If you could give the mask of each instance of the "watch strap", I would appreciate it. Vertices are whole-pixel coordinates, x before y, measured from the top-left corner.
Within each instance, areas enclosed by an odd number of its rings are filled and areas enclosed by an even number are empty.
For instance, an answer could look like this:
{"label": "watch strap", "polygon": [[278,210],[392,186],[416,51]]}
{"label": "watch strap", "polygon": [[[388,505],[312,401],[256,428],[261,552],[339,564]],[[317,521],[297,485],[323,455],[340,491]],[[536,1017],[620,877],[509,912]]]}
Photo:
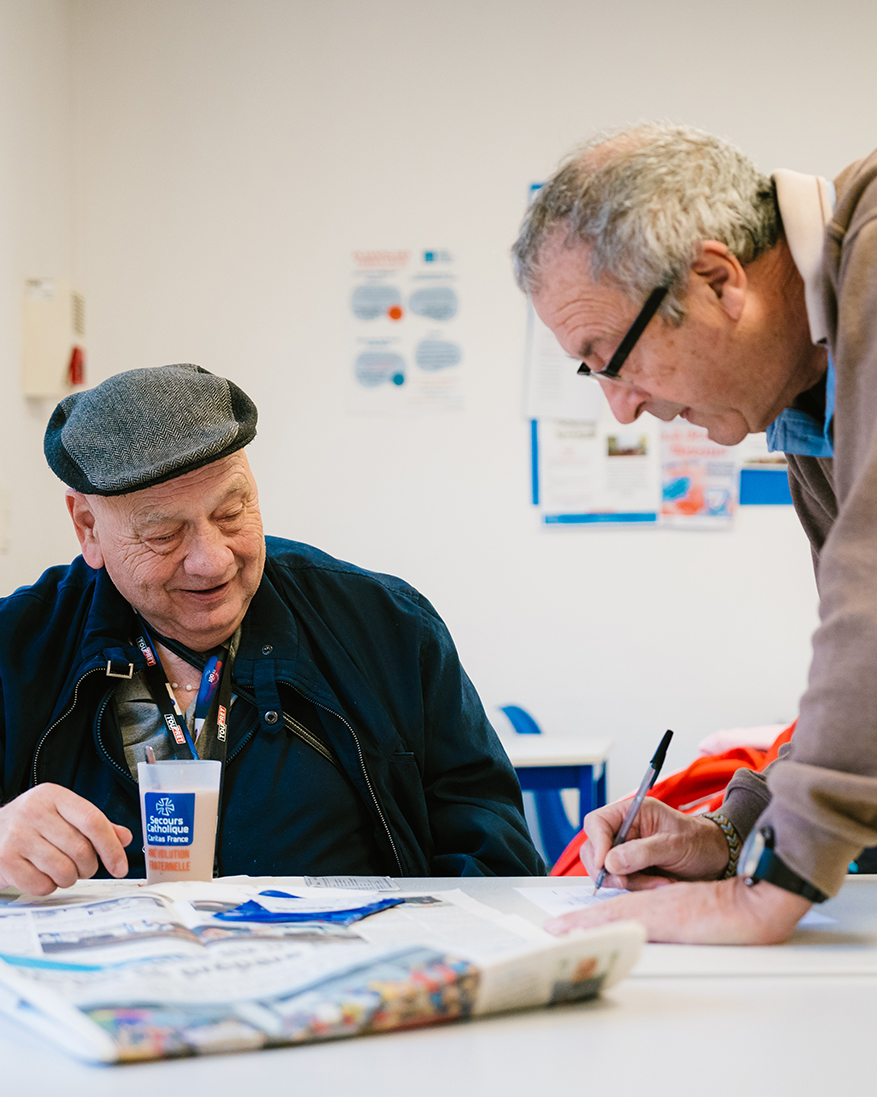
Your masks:
{"label": "watch strap", "polygon": [[728,879],[736,875],[738,862],[742,847],[742,843],[738,832],[732,821],[726,816],[719,812],[706,812],[702,817],[710,820],[720,827],[727,841],[729,852],[729,861],[720,879]]}
{"label": "watch strap", "polygon": [[830,897],[825,893],[811,884],[787,866],[773,850],[767,851],[768,857],[763,856],[753,876],[753,884],[763,880],[815,903],[820,903],[825,901]]}

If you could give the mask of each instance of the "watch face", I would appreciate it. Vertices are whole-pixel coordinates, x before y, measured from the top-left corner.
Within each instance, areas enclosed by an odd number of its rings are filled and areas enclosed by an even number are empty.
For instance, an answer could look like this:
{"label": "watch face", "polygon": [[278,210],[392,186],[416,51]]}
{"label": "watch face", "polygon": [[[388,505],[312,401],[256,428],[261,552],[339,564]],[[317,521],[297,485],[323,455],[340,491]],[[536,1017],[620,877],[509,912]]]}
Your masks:
{"label": "watch face", "polygon": [[748,879],[752,878],[758,866],[765,848],[765,838],[760,828],[753,828],[747,838],[740,855],[737,874]]}

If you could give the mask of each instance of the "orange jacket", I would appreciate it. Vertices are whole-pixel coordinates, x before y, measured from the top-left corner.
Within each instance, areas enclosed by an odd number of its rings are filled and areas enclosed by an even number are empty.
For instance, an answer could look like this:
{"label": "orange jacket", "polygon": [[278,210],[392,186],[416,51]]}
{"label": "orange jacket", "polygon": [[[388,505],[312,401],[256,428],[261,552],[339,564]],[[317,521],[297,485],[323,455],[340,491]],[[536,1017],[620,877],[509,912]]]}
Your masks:
{"label": "orange jacket", "polygon": [[[699,757],[686,768],[670,775],[656,784],[648,794],[687,814],[698,814],[719,808],[723,800],[725,790],[735,771],[740,768],[761,771],[777,758],[780,747],[791,739],[795,726],[795,721],[777,737],[768,751],[745,747],[738,747],[720,754]],[[550,872],[550,876],[588,875],[580,859],[579,852],[587,837],[583,831],[573,838]]]}

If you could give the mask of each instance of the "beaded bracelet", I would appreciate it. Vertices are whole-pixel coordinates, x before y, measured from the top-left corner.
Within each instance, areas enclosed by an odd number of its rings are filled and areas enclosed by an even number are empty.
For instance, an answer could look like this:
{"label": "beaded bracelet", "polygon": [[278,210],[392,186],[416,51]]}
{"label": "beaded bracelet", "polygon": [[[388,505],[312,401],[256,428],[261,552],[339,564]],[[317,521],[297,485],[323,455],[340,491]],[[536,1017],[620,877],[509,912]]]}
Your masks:
{"label": "beaded bracelet", "polygon": [[729,850],[729,860],[721,879],[728,879],[736,874],[738,861],[742,846],[740,838],[736,828],[729,818],[719,812],[707,812],[701,817],[711,820],[719,826],[725,836]]}

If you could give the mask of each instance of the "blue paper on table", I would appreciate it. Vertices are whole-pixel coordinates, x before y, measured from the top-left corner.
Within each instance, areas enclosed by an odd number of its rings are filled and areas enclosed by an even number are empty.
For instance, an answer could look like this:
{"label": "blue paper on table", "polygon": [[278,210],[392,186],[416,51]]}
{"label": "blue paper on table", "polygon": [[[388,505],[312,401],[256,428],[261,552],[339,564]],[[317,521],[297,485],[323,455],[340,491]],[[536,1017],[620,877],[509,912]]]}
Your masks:
{"label": "blue paper on table", "polygon": [[217,913],[212,916],[219,920],[270,923],[309,922],[327,922],[335,924],[348,925],[380,911],[404,903],[402,898],[381,898],[371,902],[354,906],[345,906],[334,909],[320,909],[325,905],[289,893],[278,891],[266,891],[259,894],[267,899],[295,900],[299,906],[288,909],[268,909],[268,905],[277,908],[277,904],[262,905],[257,900],[249,900],[231,910]]}

